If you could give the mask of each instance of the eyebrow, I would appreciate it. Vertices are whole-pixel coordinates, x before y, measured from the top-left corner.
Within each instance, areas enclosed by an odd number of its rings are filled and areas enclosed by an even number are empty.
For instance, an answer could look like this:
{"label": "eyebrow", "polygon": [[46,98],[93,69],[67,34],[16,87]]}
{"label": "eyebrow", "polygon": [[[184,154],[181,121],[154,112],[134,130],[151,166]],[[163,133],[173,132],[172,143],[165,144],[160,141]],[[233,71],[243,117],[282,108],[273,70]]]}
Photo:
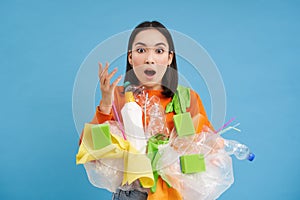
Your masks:
{"label": "eyebrow", "polygon": [[[141,42],[138,42],[136,43],[135,44],[136,47],[138,45],[147,46],[146,44]],[[162,42],[156,44],[153,46],[157,46],[162,45],[166,47],[166,44]]]}

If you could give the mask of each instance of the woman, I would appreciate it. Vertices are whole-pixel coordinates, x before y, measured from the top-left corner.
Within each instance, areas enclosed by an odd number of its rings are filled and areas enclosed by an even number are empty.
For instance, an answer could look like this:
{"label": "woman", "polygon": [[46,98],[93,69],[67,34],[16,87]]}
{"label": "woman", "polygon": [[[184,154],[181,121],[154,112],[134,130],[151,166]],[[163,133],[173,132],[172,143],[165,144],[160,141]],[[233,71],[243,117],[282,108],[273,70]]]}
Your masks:
{"label": "woman", "polygon": [[[175,49],[172,38],[168,30],[160,23],[156,21],[144,22],[138,25],[133,31],[129,39],[128,47],[126,73],[124,82],[128,81],[133,84],[144,86],[145,92],[150,99],[154,95],[160,98],[160,103],[163,109],[168,110],[165,115],[167,129],[166,134],[174,128],[173,116],[177,113],[173,108],[172,101],[178,87],[178,76]],[[102,98],[91,123],[100,124],[108,120],[115,120],[116,118],[112,111],[112,105],[115,104],[117,113],[121,116],[120,112],[125,103],[124,90],[124,86],[117,86],[121,78],[121,76],[111,83],[111,80],[117,71],[117,68],[108,73],[109,64],[107,62],[104,68],[100,62],[99,67],[99,76]],[[136,181],[130,185],[126,185],[119,188],[117,192],[113,194],[113,199],[181,199],[180,195],[174,188],[168,187],[166,183],[159,177],[157,184],[156,192],[152,193],[147,189],[141,187],[138,181]],[[186,112],[190,112],[198,134],[204,127],[211,127],[199,96],[194,90],[189,90],[189,103],[187,107],[183,108]]]}

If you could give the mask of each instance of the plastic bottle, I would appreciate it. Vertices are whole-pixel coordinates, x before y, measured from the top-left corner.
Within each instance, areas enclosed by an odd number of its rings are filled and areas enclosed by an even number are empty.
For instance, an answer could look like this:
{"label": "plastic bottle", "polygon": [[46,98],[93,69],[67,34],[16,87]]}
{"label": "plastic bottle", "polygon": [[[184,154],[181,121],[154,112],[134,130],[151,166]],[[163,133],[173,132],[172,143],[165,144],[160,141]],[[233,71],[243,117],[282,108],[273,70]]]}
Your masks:
{"label": "plastic bottle", "polygon": [[224,138],[224,148],[226,152],[230,155],[234,154],[236,158],[240,160],[244,160],[246,159],[250,161],[253,161],[255,157],[255,155],[254,154],[250,152],[249,148],[245,145],[238,142],[234,140],[225,140]]}
{"label": "plastic bottle", "polygon": [[159,133],[164,133],[165,131],[165,119],[163,109],[159,104],[153,104],[149,111],[150,120],[146,130],[146,134],[149,138],[150,137]]}
{"label": "plastic bottle", "polygon": [[127,92],[132,92],[134,96],[135,100],[135,102],[137,102],[140,106],[145,105],[146,101],[145,93],[144,88],[144,86],[140,85],[141,86],[137,86],[132,84],[128,81],[126,82],[125,82],[123,86],[124,86],[124,90],[125,94]]}
{"label": "plastic bottle", "polygon": [[143,127],[142,118],[142,110],[140,106],[135,102],[134,93],[135,86],[131,86],[130,83],[125,88],[125,99],[126,103],[125,104],[121,110],[121,113],[123,120],[124,127],[127,139],[139,152],[144,153],[146,152],[146,147],[147,143]]}
{"label": "plastic bottle", "polygon": [[128,81],[126,82],[125,82],[123,86],[124,86],[125,92],[131,92],[135,95],[137,95],[142,92],[144,88],[142,87],[144,86],[137,86],[132,84]]}

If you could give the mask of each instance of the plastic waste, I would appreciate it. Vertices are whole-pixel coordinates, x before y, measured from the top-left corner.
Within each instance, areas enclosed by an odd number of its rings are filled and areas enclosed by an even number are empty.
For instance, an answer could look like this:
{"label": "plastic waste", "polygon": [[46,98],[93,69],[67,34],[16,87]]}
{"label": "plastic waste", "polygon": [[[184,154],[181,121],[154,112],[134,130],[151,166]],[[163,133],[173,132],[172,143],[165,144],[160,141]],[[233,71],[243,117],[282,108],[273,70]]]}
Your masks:
{"label": "plastic waste", "polygon": [[[232,159],[224,150],[222,146],[217,143],[223,138],[215,133],[205,132],[192,136],[182,137],[176,137],[171,134],[172,138],[171,144],[159,149],[160,158],[157,162],[156,167],[160,176],[174,187],[182,195],[183,199],[194,199],[207,200],[216,199],[232,185],[234,181],[232,163]],[[183,155],[188,155],[190,154],[203,154],[205,162],[206,168],[204,172],[189,174],[183,174],[181,170],[180,161],[179,157]]]}
{"label": "plastic waste", "polygon": [[[116,192],[117,189],[121,186],[123,178],[124,166],[124,162],[123,158],[104,158],[98,160],[85,163],[84,166],[85,169],[90,183],[96,187],[105,189],[111,192]],[[119,136],[119,137],[123,137],[121,131],[118,126],[116,121],[108,121],[104,123],[110,124],[110,128],[111,132]]]}
{"label": "plastic waste", "polygon": [[126,137],[129,142],[141,153],[145,153],[146,151],[147,140],[146,139],[143,127],[142,116],[142,109],[135,101],[134,94],[136,87],[135,87],[131,85],[125,85],[125,94],[126,102],[122,109],[121,108],[121,113],[123,120]]}
{"label": "plastic waste", "polygon": [[238,142],[234,140],[225,140],[224,138],[224,150],[230,155],[234,154],[236,158],[240,160],[246,160],[253,161],[255,157],[256,156],[252,153],[251,153],[249,148],[245,145]]}
{"label": "plastic waste", "polygon": [[123,164],[123,159],[101,159],[94,161],[85,163],[84,166],[85,169],[90,183],[96,187],[105,189],[111,192],[116,192],[117,188],[120,187],[123,179],[123,171],[116,169],[115,166],[119,168],[124,165]]}
{"label": "plastic waste", "polygon": [[[124,90],[125,94],[127,92],[132,92],[136,101],[139,101],[144,100],[145,96],[144,91],[144,86],[137,86],[132,84],[128,81],[126,82],[125,82],[123,86],[124,86]],[[141,103],[143,103],[142,101]]]}
{"label": "plastic waste", "polygon": [[162,106],[158,103],[154,103],[148,111],[148,115],[150,119],[145,132],[146,132],[146,135],[148,138],[157,134],[162,133],[168,135],[168,132],[165,125],[165,119],[164,110]]}

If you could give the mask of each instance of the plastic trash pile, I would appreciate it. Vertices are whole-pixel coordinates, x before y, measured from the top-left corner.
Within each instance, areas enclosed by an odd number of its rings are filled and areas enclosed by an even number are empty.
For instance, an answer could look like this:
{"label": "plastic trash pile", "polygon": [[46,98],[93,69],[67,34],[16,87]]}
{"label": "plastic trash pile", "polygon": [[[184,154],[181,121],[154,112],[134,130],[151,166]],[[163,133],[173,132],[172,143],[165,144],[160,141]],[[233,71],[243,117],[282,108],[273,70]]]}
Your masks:
{"label": "plastic trash pile", "polygon": [[[96,125],[86,124],[83,141],[80,146],[76,159],[77,164],[84,164],[90,182],[95,186],[113,192],[119,187],[125,184],[130,184],[138,179],[144,188],[150,188],[151,192],[155,192],[156,182],[159,175],[169,185],[177,190],[181,194],[183,199],[216,199],[233,184],[234,178],[231,155],[235,155],[237,159],[253,161],[254,157],[247,146],[236,141],[225,139],[220,135],[230,129],[230,125],[226,130],[224,126],[220,131],[213,131],[208,129],[204,132],[199,133],[195,133],[190,113],[179,113],[174,116],[174,122],[175,126],[170,134],[165,125],[165,120],[164,111],[159,102],[159,98],[155,96],[148,98],[141,87],[135,87],[127,85],[126,95],[127,101],[122,110],[123,124],[119,121],[108,121],[103,125]],[[146,116],[149,122],[147,126],[143,127],[143,120],[146,122]],[[141,118],[144,111],[145,119]],[[139,164],[132,165],[132,161]],[[120,127],[124,127],[123,131]]]}

